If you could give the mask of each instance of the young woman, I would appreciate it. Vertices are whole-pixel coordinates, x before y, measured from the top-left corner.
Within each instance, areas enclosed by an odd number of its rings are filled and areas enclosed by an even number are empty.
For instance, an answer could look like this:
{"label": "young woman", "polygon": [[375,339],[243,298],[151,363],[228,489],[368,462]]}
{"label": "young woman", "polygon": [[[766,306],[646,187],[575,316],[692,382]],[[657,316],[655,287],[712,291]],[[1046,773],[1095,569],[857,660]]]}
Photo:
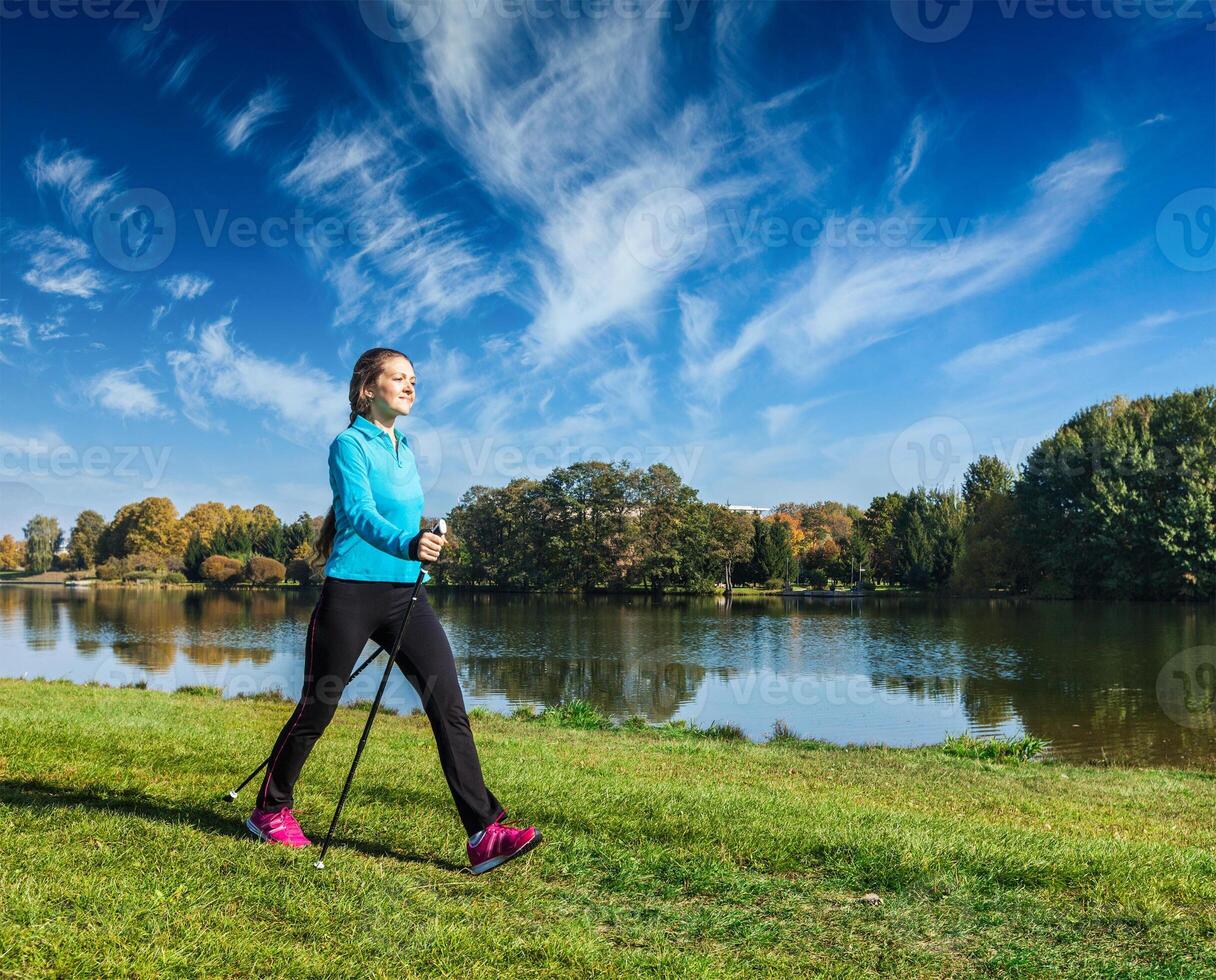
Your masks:
{"label": "young woman", "polygon": [[[299,848],[310,844],[293,815],[293,787],[314,744],[331,720],[348,678],[368,638],[391,650],[422,563],[438,558],[445,538],[418,530],[423,514],[423,494],[412,451],[393,426],[397,417],[408,415],[415,399],[416,376],[410,359],[398,351],[377,347],[359,356],[350,383],[351,424],[329,446],[329,472],[334,501],[319,535],[316,550],[326,560],[324,584],[307,631],[301,699],[276,740],[248,827],[260,839]],[[484,783],[450,645],[421,584],[396,663],[417,690],[433,730],[444,775],[469,838],[467,852],[473,874],[495,868],[541,843],[537,829],[504,826],[505,811]]]}

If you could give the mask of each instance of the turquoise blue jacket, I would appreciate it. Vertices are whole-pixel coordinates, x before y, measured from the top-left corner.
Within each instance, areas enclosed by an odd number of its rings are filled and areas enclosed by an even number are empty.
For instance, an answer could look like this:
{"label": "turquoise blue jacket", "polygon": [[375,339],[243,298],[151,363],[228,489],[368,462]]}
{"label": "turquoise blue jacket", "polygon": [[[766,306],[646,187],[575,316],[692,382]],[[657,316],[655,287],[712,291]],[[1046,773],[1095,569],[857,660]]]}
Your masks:
{"label": "turquoise blue jacket", "polygon": [[337,529],[332,550],[324,569],[324,575],[345,579],[414,583],[421,567],[417,560],[410,560],[412,542],[419,536],[424,509],[423,492],[414,456],[405,437],[398,431],[396,450],[389,433],[360,415],[332,441],[329,452],[329,474]]}

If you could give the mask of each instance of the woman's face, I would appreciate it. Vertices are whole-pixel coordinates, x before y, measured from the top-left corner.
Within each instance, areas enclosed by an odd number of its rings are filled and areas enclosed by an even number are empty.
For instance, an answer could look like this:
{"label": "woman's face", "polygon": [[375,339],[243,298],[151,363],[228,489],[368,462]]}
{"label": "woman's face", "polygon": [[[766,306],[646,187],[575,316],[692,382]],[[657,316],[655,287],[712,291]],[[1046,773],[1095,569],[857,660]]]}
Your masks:
{"label": "woman's face", "polygon": [[414,402],[416,378],[413,366],[407,358],[400,356],[394,356],[385,363],[377,379],[376,385],[370,391],[377,414],[391,417],[408,415]]}

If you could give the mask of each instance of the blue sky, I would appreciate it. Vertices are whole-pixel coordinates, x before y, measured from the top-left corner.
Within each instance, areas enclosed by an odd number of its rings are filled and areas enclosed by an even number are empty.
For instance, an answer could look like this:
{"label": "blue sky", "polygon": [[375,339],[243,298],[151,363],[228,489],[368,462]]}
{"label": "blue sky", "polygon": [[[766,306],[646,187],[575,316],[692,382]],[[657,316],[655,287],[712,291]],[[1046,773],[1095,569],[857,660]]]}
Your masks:
{"label": "blue sky", "polygon": [[346,423],[346,382],[358,352],[383,343],[411,354],[420,380],[414,415],[397,423],[418,450],[430,514],[446,511],[471,484],[497,485],[585,457],[669,463],[706,499],[751,504],[838,499],[863,505],[888,490],[957,482],[974,455],[993,452],[1013,464],[1082,406],[1117,395],[1162,394],[1214,381],[1216,124],[1212,3],[978,2],[920,9],[887,2],[742,4],[455,0],[441,6],[367,3],[5,3],[0,33],[3,102],[0,153],[0,532],[15,532],[36,511],[70,524],[78,511],[167,494],[183,512],[196,502],[269,503],[285,519],[329,505],[325,446]]}

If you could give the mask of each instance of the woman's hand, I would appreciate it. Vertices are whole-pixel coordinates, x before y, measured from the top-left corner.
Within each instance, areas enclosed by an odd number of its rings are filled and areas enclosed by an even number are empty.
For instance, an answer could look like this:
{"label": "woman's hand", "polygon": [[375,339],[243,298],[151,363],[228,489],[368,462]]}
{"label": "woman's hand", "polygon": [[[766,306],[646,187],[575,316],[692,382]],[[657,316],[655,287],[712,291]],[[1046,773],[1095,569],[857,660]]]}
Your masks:
{"label": "woman's hand", "polygon": [[419,560],[425,563],[431,562],[437,559],[445,543],[445,537],[428,531],[420,533],[417,549]]}

